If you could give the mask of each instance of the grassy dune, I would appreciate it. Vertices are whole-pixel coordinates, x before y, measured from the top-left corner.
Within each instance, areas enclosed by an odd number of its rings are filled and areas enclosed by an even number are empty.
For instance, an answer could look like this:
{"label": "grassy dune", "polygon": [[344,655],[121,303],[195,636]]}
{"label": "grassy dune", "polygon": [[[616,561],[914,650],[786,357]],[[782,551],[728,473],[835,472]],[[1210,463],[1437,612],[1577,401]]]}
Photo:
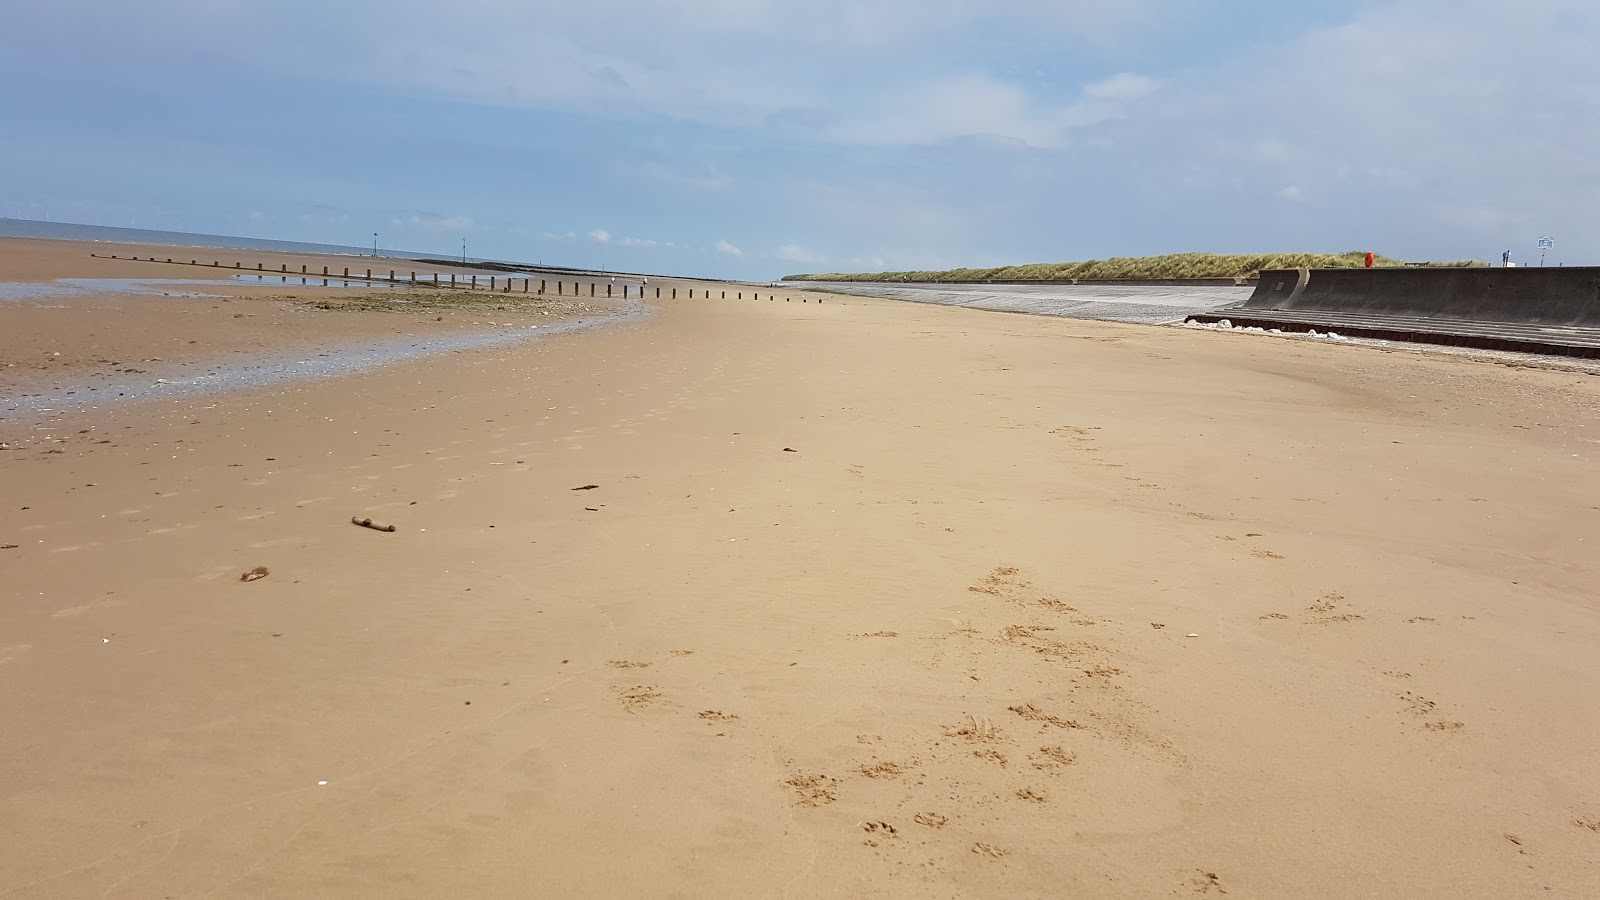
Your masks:
{"label": "grassy dune", "polygon": [[[1244,254],[1183,253],[1149,257],[1123,258],[1066,263],[1044,263],[984,268],[964,268],[947,270],[842,274],[807,274],[786,276],[783,280],[936,282],[969,281],[1164,280],[1168,279],[1253,277],[1265,269],[1361,267],[1364,262],[1364,252],[1357,251],[1343,254],[1287,253],[1249,255]],[[1480,266],[1486,264],[1475,261],[1425,263],[1425,265],[1454,266]],[[1405,262],[1378,255],[1375,264],[1379,266],[1402,266]]]}

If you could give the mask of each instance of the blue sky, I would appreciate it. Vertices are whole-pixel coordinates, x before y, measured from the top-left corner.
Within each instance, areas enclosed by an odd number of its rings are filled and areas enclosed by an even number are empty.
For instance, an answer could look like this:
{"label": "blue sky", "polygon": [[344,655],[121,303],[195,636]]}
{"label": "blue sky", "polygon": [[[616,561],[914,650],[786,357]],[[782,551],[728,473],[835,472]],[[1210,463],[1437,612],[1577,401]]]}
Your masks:
{"label": "blue sky", "polygon": [[1179,251],[1374,250],[1406,258],[1535,258],[1541,234],[1557,239],[1551,262],[1600,265],[1600,4],[1567,0],[1522,4],[1476,0],[1346,0],[1342,3],[1174,0],[988,0],[584,2],[256,0],[12,3],[0,33],[0,215],[361,245],[458,252],[464,237],[473,256],[729,277],[1070,260]]}

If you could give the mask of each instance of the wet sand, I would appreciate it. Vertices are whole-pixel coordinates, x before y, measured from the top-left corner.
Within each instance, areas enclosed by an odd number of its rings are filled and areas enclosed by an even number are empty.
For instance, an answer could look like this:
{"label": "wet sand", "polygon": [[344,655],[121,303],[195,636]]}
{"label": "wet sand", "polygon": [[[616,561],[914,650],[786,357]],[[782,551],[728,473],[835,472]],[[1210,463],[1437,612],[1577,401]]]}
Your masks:
{"label": "wet sand", "polygon": [[[773,303],[665,299],[648,320],[406,362],[336,379],[65,412],[39,428],[0,421],[0,581],[0,896],[879,896],[1583,897],[1600,895],[1600,663],[1600,378],[1447,357],[848,298]],[[352,526],[352,515],[396,525],[393,534]]]}
{"label": "wet sand", "polygon": [[[541,297],[518,291],[510,293],[453,291],[424,287],[371,287],[334,277],[330,288],[318,274],[302,286],[296,273],[286,285],[274,274],[228,282],[235,270],[127,260],[128,255],[188,258],[201,250],[23,239],[0,239],[0,421],[21,395],[39,395],[51,407],[90,400],[102,402],[148,390],[157,383],[179,384],[280,359],[323,359],[419,342],[446,342],[495,331],[543,328],[577,317],[616,314],[623,306],[614,300],[566,295]],[[239,259],[246,270],[256,267],[356,272],[418,265],[405,261],[226,251],[227,265]],[[88,284],[59,283],[57,279],[86,279]],[[426,274],[451,269],[429,266]]]}

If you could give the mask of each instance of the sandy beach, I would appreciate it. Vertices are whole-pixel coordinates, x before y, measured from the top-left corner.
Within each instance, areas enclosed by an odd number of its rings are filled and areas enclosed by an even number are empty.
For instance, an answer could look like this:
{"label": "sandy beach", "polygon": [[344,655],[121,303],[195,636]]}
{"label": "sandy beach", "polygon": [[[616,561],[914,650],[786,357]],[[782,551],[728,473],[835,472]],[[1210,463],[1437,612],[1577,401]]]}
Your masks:
{"label": "sandy beach", "polygon": [[[1489,898],[1600,897],[1600,377],[1448,356],[1203,331],[1034,317],[861,298],[699,285],[695,299],[651,301],[655,314],[607,326],[413,359],[340,377],[0,418],[0,897],[1171,897]],[[0,388],[14,392],[95,381],[93,372],[220,365],[269,350],[316,351],[431,326],[461,331],[584,314],[572,307],[361,312],[268,298],[243,288],[228,302],[115,296],[52,311],[0,301]],[[150,276],[150,265],[91,259],[80,245],[11,246],[0,280]]]}

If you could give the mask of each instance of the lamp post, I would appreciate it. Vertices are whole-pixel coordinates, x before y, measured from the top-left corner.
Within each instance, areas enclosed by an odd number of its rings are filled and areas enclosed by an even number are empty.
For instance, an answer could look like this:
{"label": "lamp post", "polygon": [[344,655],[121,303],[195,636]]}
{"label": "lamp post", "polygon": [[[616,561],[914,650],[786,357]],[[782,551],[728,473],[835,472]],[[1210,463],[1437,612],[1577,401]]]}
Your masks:
{"label": "lamp post", "polygon": [[373,235],[374,240],[373,247],[373,254],[375,258],[378,256],[378,233],[374,232]]}

